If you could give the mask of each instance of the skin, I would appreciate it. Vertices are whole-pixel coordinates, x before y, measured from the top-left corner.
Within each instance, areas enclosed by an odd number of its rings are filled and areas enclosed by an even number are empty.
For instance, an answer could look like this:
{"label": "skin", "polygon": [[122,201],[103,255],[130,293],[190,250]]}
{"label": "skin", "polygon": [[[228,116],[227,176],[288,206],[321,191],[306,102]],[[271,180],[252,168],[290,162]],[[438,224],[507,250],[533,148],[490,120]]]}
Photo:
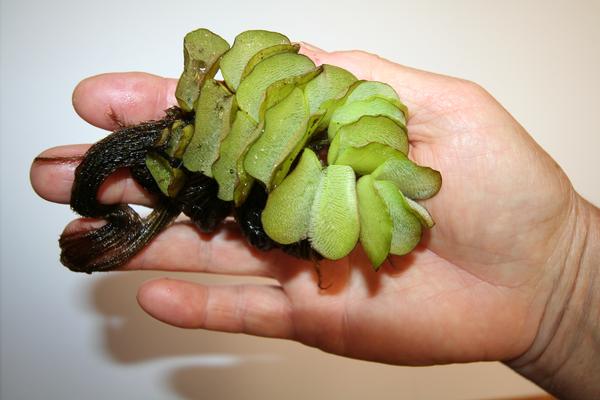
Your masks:
{"label": "skin", "polygon": [[[599,279],[595,271],[599,261],[600,211],[579,196],[561,169],[491,95],[472,82],[408,68],[360,51],[328,53],[303,43],[302,52],[317,62],[342,66],[362,79],[382,81],[392,85],[409,108],[410,159],[442,172],[443,187],[435,197],[423,202],[436,221],[436,226],[426,234],[420,246],[409,256],[391,258],[378,273],[372,271],[360,247],[343,260],[321,262],[319,268],[325,289],[319,289],[315,265],[275,251],[260,253],[246,246],[234,224],[227,224],[211,237],[201,234],[183,220],[165,231],[127,265],[127,269],[210,272],[273,278],[272,284],[213,286],[166,278],[146,282],[138,291],[139,305],[154,318],[182,328],[198,328],[296,340],[331,353],[392,364],[421,365],[498,359],[557,395],[589,399],[600,392],[600,386],[589,377],[600,374]],[[174,92],[176,81],[142,73],[103,74],[81,81],[72,96],[76,112],[91,124],[106,129],[161,117],[164,109],[175,104]],[[42,198],[68,204],[75,163],[34,162],[31,171],[32,186]],[[126,173],[120,173],[105,184],[98,196],[104,202],[149,204],[153,202]],[[46,150],[41,157],[82,155],[88,145],[69,145]],[[86,229],[96,221],[77,220],[65,229]]]}

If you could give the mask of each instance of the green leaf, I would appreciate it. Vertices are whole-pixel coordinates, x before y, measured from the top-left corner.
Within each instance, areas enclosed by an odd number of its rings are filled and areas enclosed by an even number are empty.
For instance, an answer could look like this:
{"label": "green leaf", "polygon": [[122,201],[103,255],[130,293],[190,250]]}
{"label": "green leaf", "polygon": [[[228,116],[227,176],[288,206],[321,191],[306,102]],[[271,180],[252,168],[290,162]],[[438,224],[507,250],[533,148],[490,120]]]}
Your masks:
{"label": "green leaf", "polygon": [[356,101],[342,106],[336,109],[331,118],[328,128],[328,137],[332,141],[339,129],[343,126],[354,122],[366,115],[376,116],[380,115],[385,116],[398,123],[402,128],[406,129],[406,122],[404,114],[401,110],[391,103],[381,98],[370,98],[372,99],[361,101]]}
{"label": "green leaf", "polygon": [[250,191],[255,183],[255,178],[247,173],[244,167],[244,161],[246,152],[245,151],[238,160],[237,167],[237,171],[239,180],[234,189],[234,198],[235,206],[238,207],[243,204],[250,192]]}
{"label": "green leaf", "polygon": [[287,97],[297,87],[302,88],[302,86],[316,78],[322,73],[323,69],[322,67],[316,67],[308,72],[282,79],[271,84],[267,89],[265,94],[265,98],[261,105],[259,115],[259,120],[263,120],[267,110],[276,105]]}
{"label": "green leaf", "polygon": [[357,194],[358,208],[360,220],[360,241],[373,267],[377,270],[387,257],[390,251],[392,236],[392,221],[386,205],[374,187],[374,179],[369,175],[365,175],[358,180],[356,188]]}
{"label": "green leaf", "polygon": [[311,211],[311,216],[309,226],[309,239],[313,248],[326,258],[334,260],[342,258],[350,253],[358,241],[360,228],[357,203],[355,172],[349,167],[345,166],[331,165],[325,169],[316,192]]}
{"label": "green leaf", "polygon": [[285,35],[275,32],[263,30],[250,30],[241,33],[235,37],[233,46],[223,55],[220,63],[220,67],[223,78],[229,89],[235,92],[239,85],[244,71],[250,60],[259,52],[277,45],[289,45],[290,41]]}
{"label": "green leaf", "polygon": [[322,64],[323,71],[321,74],[306,84],[304,90],[309,107],[309,111],[311,115],[319,114],[323,114],[326,110],[322,108],[325,103],[331,102],[344,96],[348,89],[357,79],[354,75],[344,69],[332,65]]}
{"label": "green leaf", "polygon": [[308,110],[305,98],[301,89],[296,88],[282,101],[265,112],[264,130],[260,137],[251,145],[244,159],[244,168],[247,173],[265,184],[268,191],[272,188],[272,178],[277,166],[282,163],[306,133],[308,118]]}
{"label": "green leaf", "polygon": [[179,120],[174,122],[169,132],[169,136],[165,150],[166,154],[173,158],[181,159],[193,136],[194,130],[194,125],[190,124],[185,124],[183,121]]}
{"label": "green leaf", "polygon": [[408,109],[401,101],[395,90],[389,85],[383,82],[371,81],[362,81],[355,85],[346,98],[345,104],[349,104],[358,101],[364,101],[376,98],[380,98],[389,102],[402,111],[406,119],[408,119]]}
{"label": "green leaf", "polygon": [[263,49],[254,54],[247,63],[241,76],[241,80],[244,80],[254,69],[259,63],[268,58],[278,54],[287,53],[298,53],[300,46],[299,44],[281,44],[277,45],[274,45]]}
{"label": "green leaf", "polygon": [[431,228],[435,225],[435,223],[432,217],[426,208],[421,205],[415,201],[408,198],[406,198],[407,205],[409,206],[410,210],[418,219],[424,227]]}
{"label": "green leaf", "polygon": [[403,153],[389,146],[379,143],[373,142],[361,147],[346,147],[345,149],[338,152],[338,156],[335,161],[335,165],[344,165],[351,166],[355,172],[361,175],[371,174],[375,170],[383,163],[389,159],[401,157]]}
{"label": "green leaf", "polygon": [[328,164],[335,164],[339,154],[350,147],[362,147],[372,143],[381,143],[405,154],[408,153],[408,138],[403,128],[391,119],[385,116],[373,116],[365,115],[355,122],[342,126],[331,143],[328,152]]}
{"label": "green leaf", "polygon": [[145,162],[146,166],[162,192],[167,196],[172,198],[176,197],[185,182],[186,178],[184,171],[178,168],[173,168],[166,159],[154,152],[150,152],[146,155]]}
{"label": "green leaf", "polygon": [[265,98],[267,89],[273,83],[286,78],[306,73],[314,69],[315,65],[308,57],[293,53],[280,53],[265,59],[254,67],[252,71],[240,84],[236,95],[239,107],[258,123],[259,120],[261,105]]}
{"label": "green leaf", "polygon": [[373,173],[374,178],[378,180],[388,180],[393,182],[402,192],[406,196],[412,199],[419,200],[429,198],[433,196],[440,190],[442,182],[441,174],[437,171],[428,167],[419,166],[402,154],[390,158],[380,165]]}
{"label": "green leaf", "polygon": [[218,70],[220,57],[229,49],[229,44],[222,38],[206,29],[199,29],[187,34],[184,39],[184,70],[178,82],[175,95],[181,108],[186,111],[193,111],[195,103],[199,95],[201,87],[206,79],[212,79]]}
{"label": "green leaf", "polygon": [[291,244],[307,238],[312,205],[315,197],[316,191],[322,176],[322,167],[320,161],[312,150],[305,148],[295,169],[270,193],[261,217],[264,230],[270,238],[281,244]]}
{"label": "green leaf", "polygon": [[249,145],[254,142],[260,133],[256,123],[244,111],[238,110],[236,116],[229,133],[223,140],[220,147],[220,155],[216,162],[212,165],[212,173],[219,186],[218,197],[223,200],[230,201],[234,199],[234,190],[240,179],[238,171],[238,160],[243,157]]}
{"label": "green leaf", "polygon": [[374,187],[385,204],[392,221],[392,233],[390,249],[390,254],[401,255],[406,254],[413,250],[419,242],[421,238],[422,230],[421,225],[417,217],[413,214],[407,201],[399,190],[392,182],[375,180]]}
{"label": "green leaf", "polygon": [[235,99],[221,84],[211,79],[205,83],[196,104],[195,125],[194,135],[183,156],[183,164],[189,171],[202,173],[212,178],[212,165],[217,160],[221,143],[230,131],[231,125],[237,109]]}

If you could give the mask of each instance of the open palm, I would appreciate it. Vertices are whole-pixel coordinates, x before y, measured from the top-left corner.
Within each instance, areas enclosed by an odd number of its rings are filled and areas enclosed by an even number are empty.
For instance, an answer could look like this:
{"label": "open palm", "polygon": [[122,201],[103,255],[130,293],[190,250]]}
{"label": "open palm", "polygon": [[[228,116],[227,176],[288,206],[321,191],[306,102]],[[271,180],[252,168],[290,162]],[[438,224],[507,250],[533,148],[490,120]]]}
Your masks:
{"label": "open palm", "polygon": [[[407,68],[362,52],[327,53],[304,46],[302,51],[317,62],[342,66],[364,79],[384,81],[394,86],[411,111],[408,128],[411,143],[410,158],[442,172],[443,186],[438,195],[424,203],[437,223],[414,252],[405,257],[392,257],[379,272],[374,272],[360,247],[344,260],[322,261],[316,269],[312,262],[297,260],[278,251],[260,253],[246,245],[234,224],[226,224],[213,235],[201,234],[185,221],[173,225],[128,264],[127,268],[209,272],[270,277],[276,281],[273,285],[210,286],[170,279],[154,280],[143,285],[137,296],[142,307],[154,317],[174,325],[292,339],[335,353],[363,359],[402,364],[428,364],[482,360],[509,360],[522,354],[533,341],[545,306],[544,289],[551,284],[544,267],[552,257],[571,215],[575,194],[568,180],[553,161],[491,96],[473,83]],[[174,103],[175,82],[143,73],[102,75],[82,82],[74,93],[74,106],[82,118],[104,129],[160,117],[162,111]],[[34,162],[31,173],[32,185],[41,196],[51,201],[68,202],[75,163]],[[152,200],[130,177],[121,172],[104,185],[100,194],[102,201],[151,204]],[[42,157],[69,157],[81,155],[88,146],[74,145],[47,150]],[[66,229],[85,229],[92,221],[77,220]]]}

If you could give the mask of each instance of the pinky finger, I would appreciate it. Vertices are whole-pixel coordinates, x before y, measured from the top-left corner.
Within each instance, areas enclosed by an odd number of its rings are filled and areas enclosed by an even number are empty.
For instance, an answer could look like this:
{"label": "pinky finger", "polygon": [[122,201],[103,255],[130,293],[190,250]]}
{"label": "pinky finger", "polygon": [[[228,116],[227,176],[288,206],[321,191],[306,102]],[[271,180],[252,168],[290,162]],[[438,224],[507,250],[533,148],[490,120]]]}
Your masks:
{"label": "pinky finger", "polygon": [[197,328],[234,333],[243,333],[264,337],[293,339],[292,311],[289,301],[281,287],[264,285],[209,286],[178,280],[163,278],[146,282],[138,291],[138,302],[145,311],[156,319],[175,326],[185,328]]}

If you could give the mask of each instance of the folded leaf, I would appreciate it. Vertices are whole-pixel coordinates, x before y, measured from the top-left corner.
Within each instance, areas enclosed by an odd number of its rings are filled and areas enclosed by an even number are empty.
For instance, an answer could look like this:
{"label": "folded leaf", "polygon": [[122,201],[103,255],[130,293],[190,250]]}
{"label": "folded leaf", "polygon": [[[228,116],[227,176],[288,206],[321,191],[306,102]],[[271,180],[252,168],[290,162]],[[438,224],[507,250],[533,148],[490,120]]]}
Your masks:
{"label": "folded leaf", "polygon": [[267,58],[256,65],[250,74],[241,81],[236,94],[238,106],[257,122],[259,122],[261,105],[265,98],[267,89],[273,83],[286,78],[306,73],[314,69],[315,65],[308,57],[293,53],[280,53]]}
{"label": "folded leaf", "polygon": [[301,89],[296,88],[282,101],[265,112],[264,130],[260,136],[250,147],[244,158],[244,168],[248,174],[261,181],[269,191],[272,187],[272,178],[276,168],[288,155],[305,134],[308,120],[308,109],[305,98]]}
{"label": "folded leaf", "polygon": [[401,255],[409,253],[419,243],[422,232],[422,228],[418,218],[413,213],[408,205],[407,200],[393,183],[389,181],[382,181],[374,180],[374,186],[376,190],[385,204],[392,221],[392,233],[390,249],[390,254]]}
{"label": "folded leaf", "polygon": [[186,178],[184,171],[178,168],[173,168],[166,159],[154,152],[150,152],[146,155],[145,162],[146,166],[162,192],[169,197],[176,197],[185,182]]}
{"label": "folded leaf", "polygon": [[391,119],[385,116],[373,116],[365,115],[355,122],[342,126],[331,143],[328,152],[328,163],[332,164],[336,163],[338,155],[351,147],[362,147],[372,143],[379,143],[388,146],[405,154],[408,153],[408,138],[403,128]]}
{"label": "folded leaf", "polygon": [[248,146],[255,141],[260,134],[260,130],[254,120],[247,115],[244,111],[238,110],[236,116],[229,133],[223,140],[220,147],[220,153],[219,157],[212,167],[212,172],[213,176],[219,185],[218,197],[223,200],[230,201],[234,199],[234,189],[239,182],[238,161],[245,153]]}
{"label": "folded leaf", "polygon": [[267,235],[280,244],[289,244],[301,241],[307,238],[312,205],[316,191],[322,176],[322,167],[320,161],[312,150],[305,149],[295,169],[283,180],[279,186],[270,193],[261,217],[263,226]]}
{"label": "folded leaf", "polygon": [[205,82],[196,104],[195,127],[194,135],[183,156],[183,164],[189,171],[202,173],[212,178],[212,166],[219,156],[220,145],[229,132],[237,109],[235,97],[220,83],[212,79]]}
{"label": "folded leaf", "polygon": [[403,154],[399,154],[383,162],[373,173],[374,178],[378,180],[388,180],[393,182],[401,190],[403,194],[412,199],[420,200],[429,198],[433,196],[440,190],[442,182],[441,174],[437,171],[430,168],[417,165],[409,159]]}
{"label": "folded leaf", "polygon": [[313,248],[320,254],[326,258],[334,260],[342,258],[350,253],[358,241],[360,228],[357,204],[356,185],[355,175],[351,168],[346,166],[331,165],[324,170],[323,175],[319,183],[311,210],[311,216],[309,226],[309,239]]}
{"label": "folded leaf", "polygon": [[289,45],[290,41],[285,35],[275,32],[260,30],[250,30],[241,33],[235,38],[233,46],[224,54],[221,60],[220,65],[221,72],[225,82],[230,90],[236,91],[240,83],[243,73],[251,58],[257,53],[266,49],[276,45]]}
{"label": "folded leaf", "polygon": [[355,85],[349,93],[344,104],[348,104],[353,102],[369,100],[373,98],[381,98],[391,103],[402,111],[406,119],[408,118],[408,109],[401,101],[395,90],[389,85],[383,82],[371,81],[361,81]]}
{"label": "folded leaf", "polygon": [[218,70],[220,57],[229,49],[229,45],[224,39],[217,35],[206,29],[198,29],[187,34],[184,39],[184,70],[178,82],[176,89],[175,95],[181,108],[186,111],[193,111],[195,102],[206,79],[212,79]]}
{"label": "folded leaf", "polygon": [[400,157],[403,153],[389,146],[379,143],[374,142],[361,147],[347,147],[342,151],[338,152],[338,156],[335,161],[335,165],[346,165],[351,167],[357,174],[362,175],[370,174],[375,170],[383,163],[389,159]]}
{"label": "folded leaf", "polygon": [[359,179],[356,185],[359,216],[360,220],[360,241],[373,267],[377,270],[387,257],[390,251],[392,236],[392,220],[385,203],[376,190],[374,186],[374,179],[369,175],[365,175]]}

